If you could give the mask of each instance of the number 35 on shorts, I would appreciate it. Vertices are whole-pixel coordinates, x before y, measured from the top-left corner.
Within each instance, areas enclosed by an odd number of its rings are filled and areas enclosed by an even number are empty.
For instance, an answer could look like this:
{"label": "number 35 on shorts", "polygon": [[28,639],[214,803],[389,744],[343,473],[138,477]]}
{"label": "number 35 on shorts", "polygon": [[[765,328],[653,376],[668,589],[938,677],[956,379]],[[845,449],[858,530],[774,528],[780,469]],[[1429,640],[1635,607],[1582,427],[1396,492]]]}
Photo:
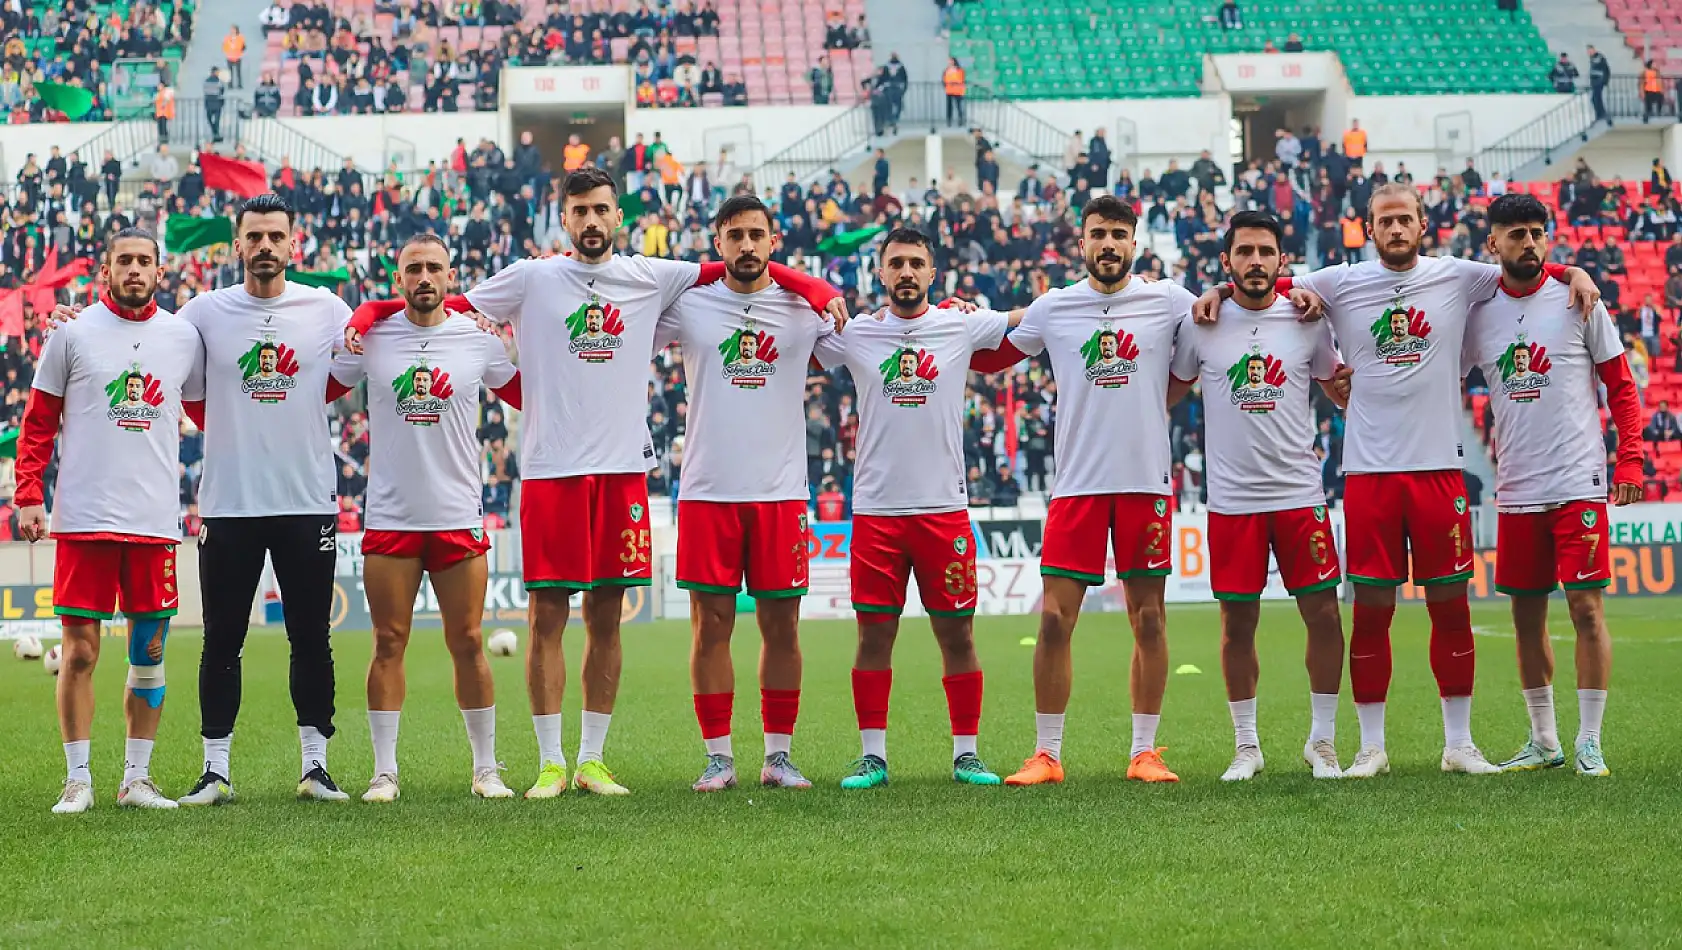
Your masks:
{"label": "number 35 on shorts", "polygon": [[650,532],[646,529],[626,529],[621,531],[620,536],[625,546],[619,557],[620,562],[624,564],[645,564],[649,562],[651,546],[650,541]]}

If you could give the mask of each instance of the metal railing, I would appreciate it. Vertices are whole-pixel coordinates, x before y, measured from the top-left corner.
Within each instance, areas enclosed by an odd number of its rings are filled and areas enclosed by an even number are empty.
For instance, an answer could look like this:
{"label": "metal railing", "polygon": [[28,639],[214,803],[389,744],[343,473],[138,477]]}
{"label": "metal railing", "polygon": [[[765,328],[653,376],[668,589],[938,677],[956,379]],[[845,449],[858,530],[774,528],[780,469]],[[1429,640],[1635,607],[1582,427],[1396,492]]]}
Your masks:
{"label": "metal railing", "polygon": [[[1558,157],[1568,156],[1588,140],[1598,120],[1592,94],[1581,84],[1578,92],[1569,99],[1503,138],[1476,152],[1474,166],[1486,174],[1499,171],[1509,178],[1523,179],[1538,175]],[[1639,76],[1613,76],[1601,96],[1608,116],[1617,123],[1643,119],[1647,112]],[[1677,103],[1667,87],[1662,106],[1655,114],[1659,119],[1676,118]]]}
{"label": "metal railing", "polygon": [[[248,103],[229,97],[222,108],[218,124],[213,126],[202,99],[177,99],[176,116],[169,123],[169,140],[172,150],[194,149],[220,140],[219,150],[225,154],[242,143],[252,158],[264,160],[278,166],[284,158],[296,168],[339,169],[346,155],[304,135],[277,119],[256,117],[250,114]],[[153,146],[157,141],[155,120],[150,122]]]}

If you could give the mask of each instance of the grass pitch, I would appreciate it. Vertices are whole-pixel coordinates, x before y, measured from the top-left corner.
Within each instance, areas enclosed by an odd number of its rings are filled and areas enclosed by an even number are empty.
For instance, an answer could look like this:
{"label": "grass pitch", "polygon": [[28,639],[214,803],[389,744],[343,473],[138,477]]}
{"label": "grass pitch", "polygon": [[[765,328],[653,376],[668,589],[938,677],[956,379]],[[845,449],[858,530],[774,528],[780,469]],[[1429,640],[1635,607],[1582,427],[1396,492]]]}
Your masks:
{"label": "grass pitch", "polygon": [[[290,800],[299,765],[283,635],[254,632],[245,652],[245,703],[232,754],[239,803],[211,810],[127,814],[113,805],[121,764],[121,650],[104,650],[94,743],[95,811],[79,819],[49,815],[63,776],[50,679],[37,663],[0,663],[0,715],[12,727],[0,780],[0,872],[7,890],[0,946],[499,946],[577,944],[635,947],[694,945],[883,946],[1658,946],[1682,941],[1679,714],[1682,656],[1673,600],[1612,600],[1615,663],[1604,741],[1614,776],[1596,781],[1561,772],[1480,778],[1439,774],[1441,730],[1421,606],[1398,610],[1389,733],[1394,775],[1365,783],[1313,783],[1298,758],[1308,721],[1302,630],[1291,604],[1267,604],[1263,613],[1260,727],[1269,770],[1245,786],[1218,782],[1233,746],[1219,670],[1215,608],[1170,607],[1172,659],[1203,671],[1170,679],[1161,738],[1183,780],[1176,788],[1125,784],[1129,639],[1123,615],[1087,615],[1077,636],[1075,693],[1064,747],[1071,778],[1062,788],[994,789],[954,786],[937,651],[922,621],[907,621],[900,640],[890,734],[893,786],[877,792],[842,793],[835,784],[857,747],[848,682],[854,635],[848,622],[805,625],[806,683],[793,757],[819,786],[803,794],[747,788],[703,797],[687,790],[703,763],[687,677],[688,628],[680,622],[626,629],[625,674],[606,759],[634,793],[629,799],[481,802],[468,798],[470,759],[439,635],[417,632],[409,653],[409,697],[400,735],[404,798],[394,806],[302,804]],[[1033,748],[1030,617],[980,619],[978,644],[988,677],[980,752],[1003,775]],[[1474,733],[1491,759],[1511,754],[1526,731],[1503,603],[1474,608],[1481,637]],[[182,795],[201,769],[195,682],[198,638],[182,631],[169,646],[172,685],[153,770],[167,794]],[[349,793],[360,795],[372,769],[362,694],[368,636],[337,636],[340,711],[330,768]],[[536,764],[520,659],[492,659],[499,693],[499,750],[518,791],[530,784]],[[756,775],[760,748],[752,618],[738,624],[736,748],[745,776]],[[1568,747],[1576,725],[1571,643],[1557,640],[1560,729]],[[577,634],[569,632],[568,758],[577,751]],[[1347,765],[1359,739],[1345,684],[1338,745]],[[1556,636],[1570,634],[1561,603],[1552,618]]]}

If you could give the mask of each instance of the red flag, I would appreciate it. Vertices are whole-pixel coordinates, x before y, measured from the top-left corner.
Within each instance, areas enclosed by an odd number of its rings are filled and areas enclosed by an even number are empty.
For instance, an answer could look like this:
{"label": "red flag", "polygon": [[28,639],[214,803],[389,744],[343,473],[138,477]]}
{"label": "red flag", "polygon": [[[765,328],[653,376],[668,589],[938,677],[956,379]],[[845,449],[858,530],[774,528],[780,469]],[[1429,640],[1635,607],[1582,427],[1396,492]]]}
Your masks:
{"label": "red flag", "polygon": [[5,292],[4,296],[0,296],[0,333],[10,337],[20,337],[24,335],[24,321],[23,310],[24,290],[20,288]]}
{"label": "red flag", "polygon": [[229,191],[246,198],[250,198],[268,191],[267,172],[262,163],[227,159],[205,151],[199,155],[199,162],[204,183],[207,189]]}
{"label": "red flag", "polygon": [[1014,392],[1014,386],[1007,376],[1005,391],[1004,421],[1006,454],[1014,472],[1018,449],[1018,433],[1017,402]]}

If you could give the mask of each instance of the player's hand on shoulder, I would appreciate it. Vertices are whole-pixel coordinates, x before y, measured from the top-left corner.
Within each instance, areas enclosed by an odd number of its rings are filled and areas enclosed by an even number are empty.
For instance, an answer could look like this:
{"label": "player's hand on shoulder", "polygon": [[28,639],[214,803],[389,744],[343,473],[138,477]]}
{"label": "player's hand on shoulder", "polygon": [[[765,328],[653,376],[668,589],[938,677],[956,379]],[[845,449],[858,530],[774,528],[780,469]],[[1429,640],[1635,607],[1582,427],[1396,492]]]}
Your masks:
{"label": "player's hand on shoulder", "polygon": [[1644,495],[1643,486],[1637,484],[1621,483],[1614,486],[1613,493],[1613,503],[1615,507],[1621,507],[1640,502]]}
{"label": "player's hand on shoulder", "polygon": [[1289,291],[1288,299],[1300,312],[1299,318],[1300,322],[1312,322],[1322,319],[1325,315],[1325,303],[1321,296],[1313,292],[1300,288],[1294,287]]}
{"label": "player's hand on shoulder", "polygon": [[47,316],[44,327],[44,335],[49,336],[56,330],[79,316],[79,311],[65,304],[57,304]]}
{"label": "player's hand on shoulder", "polygon": [[832,322],[835,330],[840,332],[850,318],[849,308],[843,297],[837,297],[829,301],[821,315]]}
{"label": "player's hand on shoulder", "polygon": [[496,334],[500,326],[488,316],[477,310],[463,312],[461,315],[474,321],[479,330],[483,332]]}
{"label": "player's hand on shoulder", "polygon": [[1330,395],[1336,405],[1340,408],[1347,409],[1352,389],[1353,370],[1349,366],[1340,364],[1335,370],[1329,382],[1330,388]]}
{"label": "player's hand on shoulder", "polygon": [[1146,284],[1152,284],[1158,282],[1161,278],[1152,273],[1144,272],[1138,272],[1131,275],[1133,279],[1137,279]]}
{"label": "player's hand on shoulder", "polygon": [[947,298],[939,303],[937,309],[953,309],[965,314],[972,313],[981,308],[972,301],[954,296]]}
{"label": "player's hand on shoulder", "polygon": [[1213,324],[1217,322],[1220,307],[1231,294],[1230,286],[1223,283],[1214,286],[1207,290],[1193,303],[1191,312],[1195,322],[1201,324]]}
{"label": "player's hand on shoulder", "polygon": [[1588,273],[1578,269],[1570,283],[1570,306],[1582,314],[1585,319],[1589,317],[1601,300],[1601,293],[1599,287]]}
{"label": "player's hand on shoulder", "polygon": [[47,515],[44,507],[39,505],[25,507],[18,512],[20,534],[26,540],[32,543],[45,539],[48,535]]}
{"label": "player's hand on shoulder", "polygon": [[344,349],[352,354],[359,355],[363,353],[362,341],[364,336],[354,327],[347,325],[344,332]]}

